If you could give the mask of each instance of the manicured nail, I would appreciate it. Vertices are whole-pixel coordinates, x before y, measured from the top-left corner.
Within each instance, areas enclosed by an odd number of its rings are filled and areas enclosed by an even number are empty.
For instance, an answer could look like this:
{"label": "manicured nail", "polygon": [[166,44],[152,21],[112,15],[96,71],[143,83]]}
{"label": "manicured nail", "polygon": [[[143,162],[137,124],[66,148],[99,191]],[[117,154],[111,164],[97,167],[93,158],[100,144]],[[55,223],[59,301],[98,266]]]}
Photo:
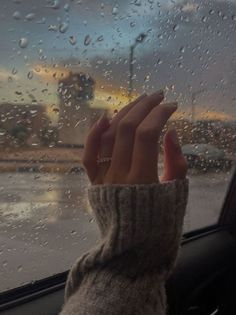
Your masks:
{"label": "manicured nail", "polygon": [[179,141],[177,133],[175,129],[173,128],[174,129],[170,129],[169,134],[171,139],[174,144],[179,146]]}
{"label": "manicured nail", "polygon": [[176,132],[175,128],[170,128],[168,131],[170,138],[174,146],[175,150],[179,153],[183,152],[182,151],[178,136],[177,132]]}
{"label": "manicured nail", "polygon": [[164,91],[163,90],[159,90],[153,93],[155,94],[153,95],[158,96],[163,96],[164,98]]}
{"label": "manicured nail", "polygon": [[167,106],[173,108],[173,107],[177,109],[178,105],[178,103],[176,102],[172,102],[168,103],[165,103],[162,105]]}

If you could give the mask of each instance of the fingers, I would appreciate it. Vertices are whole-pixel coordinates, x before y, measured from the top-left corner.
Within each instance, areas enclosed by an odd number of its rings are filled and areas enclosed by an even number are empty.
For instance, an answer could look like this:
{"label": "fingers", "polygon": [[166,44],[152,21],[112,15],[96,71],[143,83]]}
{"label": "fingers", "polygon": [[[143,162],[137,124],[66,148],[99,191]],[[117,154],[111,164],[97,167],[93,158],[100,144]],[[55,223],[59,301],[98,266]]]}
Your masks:
{"label": "fingers", "polygon": [[120,121],[136,104],[147,96],[146,94],[143,94],[134,101],[129,104],[123,108],[117,114],[112,120],[110,123],[110,128],[104,134],[102,138],[102,142],[100,155],[104,157],[108,157],[112,156],[112,153],[115,140],[116,132],[117,127]]}
{"label": "fingers", "polygon": [[134,142],[135,133],[137,128],[154,107],[159,105],[164,98],[163,91],[159,91],[144,98],[137,103],[135,107],[131,108],[125,116],[120,121],[117,127],[117,132],[113,152],[113,156],[111,166],[114,170],[118,170],[120,175],[125,174],[129,171],[131,162]]}
{"label": "fingers", "polygon": [[[115,139],[117,127],[121,119],[127,114],[129,110],[133,108],[136,104],[147,96],[146,94],[143,94],[135,100],[120,110],[110,123],[110,127],[109,128],[103,135],[101,141],[101,149],[99,153],[101,157],[111,157],[112,155]],[[110,163],[104,163],[100,165],[99,171],[99,175],[97,181],[97,183],[101,184],[104,177],[107,172],[108,168],[110,167]]]}
{"label": "fingers", "polygon": [[187,171],[187,163],[182,153],[181,147],[179,142],[177,133],[175,129],[170,129],[166,134],[164,140],[164,173],[161,179],[161,181],[168,181],[176,179],[183,179],[186,177]]}
{"label": "fingers", "polygon": [[176,111],[177,107],[177,103],[168,103],[170,104],[165,104],[155,107],[143,121],[136,130],[134,147],[132,157],[132,164],[131,169],[129,175],[129,182],[139,184],[147,184],[151,183],[158,182],[158,176],[157,172],[158,162],[158,142],[162,131],[164,126],[172,114]]}
{"label": "fingers", "polygon": [[99,153],[102,134],[109,128],[110,124],[106,114],[104,114],[99,120],[92,128],[87,138],[84,152],[82,160],[83,164],[85,167],[89,178],[91,182],[93,182],[97,175],[98,170],[97,161],[98,153]]}

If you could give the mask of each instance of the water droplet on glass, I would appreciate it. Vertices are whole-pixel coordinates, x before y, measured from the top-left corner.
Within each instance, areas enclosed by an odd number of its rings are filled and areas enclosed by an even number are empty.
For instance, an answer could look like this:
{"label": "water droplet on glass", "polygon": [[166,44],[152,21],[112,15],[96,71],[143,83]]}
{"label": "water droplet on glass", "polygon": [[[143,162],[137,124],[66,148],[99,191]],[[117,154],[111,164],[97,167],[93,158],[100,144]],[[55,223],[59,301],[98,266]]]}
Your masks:
{"label": "water droplet on glass", "polygon": [[34,109],[30,110],[30,112],[33,116],[34,115],[39,111],[37,109],[33,110]]}
{"label": "water droplet on glass", "polygon": [[70,8],[68,3],[64,5],[64,9],[67,13],[68,12]]}
{"label": "water droplet on glass", "polygon": [[98,37],[97,40],[99,42],[103,41],[104,39],[103,35],[102,35]]}
{"label": "water droplet on glass", "polygon": [[15,11],[13,14],[13,18],[16,20],[20,20],[21,19],[21,15],[19,11]]}
{"label": "water droplet on glass", "polygon": [[48,31],[57,31],[58,30],[58,26],[56,25],[52,25],[52,24],[48,26]]}
{"label": "water droplet on glass", "polygon": [[74,230],[72,230],[71,233],[71,235],[76,235],[78,233]]}
{"label": "water droplet on glass", "polygon": [[70,36],[69,39],[69,41],[71,45],[75,45],[77,41],[76,42],[76,37],[74,36]]}
{"label": "water droplet on glass", "polygon": [[18,70],[15,68],[12,69],[12,74],[15,75],[18,73]]}
{"label": "water droplet on glass", "polygon": [[112,10],[112,13],[113,15],[117,15],[119,10],[118,11],[118,7],[114,7]]}
{"label": "water droplet on glass", "polygon": [[185,47],[181,46],[183,47],[180,47],[180,52],[183,53],[185,52]]}
{"label": "water droplet on glass", "polygon": [[141,0],[135,0],[134,3],[136,6],[141,6]]}
{"label": "water droplet on glass", "polygon": [[23,268],[21,264],[20,266],[17,267],[17,271],[20,272],[21,272]]}
{"label": "water droplet on glass", "polygon": [[52,4],[53,5],[48,5],[47,7],[55,9],[59,9],[60,7],[60,0],[54,0]]}
{"label": "water droplet on glass", "polygon": [[30,81],[33,77],[33,72],[31,71],[29,71],[27,75],[27,77]]}
{"label": "water droplet on glass", "polygon": [[150,75],[146,75],[148,76],[145,76],[145,82],[149,82],[150,80]]}
{"label": "water droplet on glass", "polygon": [[69,26],[69,24],[65,22],[61,23],[59,27],[59,31],[62,33],[64,33],[68,30]]}
{"label": "water droplet on glass", "polygon": [[202,22],[206,23],[207,21],[207,17],[205,15],[202,19]]}
{"label": "water droplet on glass", "polygon": [[20,48],[26,48],[28,45],[28,39],[26,38],[22,38],[19,40],[19,44]]}
{"label": "water droplet on glass", "polygon": [[2,267],[7,267],[7,261],[3,261],[2,265],[4,266]]}
{"label": "water droplet on glass", "polygon": [[84,45],[87,46],[91,43],[92,40],[90,36],[88,35],[86,35],[84,41]]}
{"label": "water droplet on glass", "polygon": [[25,18],[27,21],[31,21],[34,20],[35,16],[35,14],[34,13],[30,13],[26,15]]}
{"label": "water droplet on glass", "polygon": [[209,12],[209,15],[213,15],[215,12],[212,8]]}
{"label": "water droplet on glass", "polygon": [[173,31],[177,31],[179,29],[179,25],[177,24],[173,26]]}
{"label": "water droplet on glass", "polygon": [[232,15],[232,17],[231,17],[233,21],[236,21],[236,15]]}
{"label": "water droplet on glass", "polygon": [[133,27],[136,25],[135,22],[130,22],[130,26]]}

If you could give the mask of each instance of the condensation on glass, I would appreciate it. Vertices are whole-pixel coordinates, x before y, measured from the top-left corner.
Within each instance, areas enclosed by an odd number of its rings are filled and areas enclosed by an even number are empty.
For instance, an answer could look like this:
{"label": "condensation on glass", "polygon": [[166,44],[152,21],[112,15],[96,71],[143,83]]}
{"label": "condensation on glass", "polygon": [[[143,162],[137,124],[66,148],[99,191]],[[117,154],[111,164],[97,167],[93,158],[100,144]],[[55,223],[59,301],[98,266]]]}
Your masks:
{"label": "condensation on glass", "polygon": [[[105,110],[112,116],[129,101],[144,92],[149,93],[161,88],[165,89],[166,101],[179,101],[179,109],[169,124],[177,129],[189,165],[190,195],[185,224],[185,232],[213,224],[217,222],[229,180],[236,150],[235,76],[236,58],[235,52],[236,4],[234,0],[209,1],[151,0],[110,1],[76,0],[72,1],[54,0],[1,0],[0,95],[0,248],[1,279],[0,292],[67,270],[78,256],[95,244],[98,238],[98,230],[93,221],[86,198],[87,178],[81,166],[81,158],[86,135],[90,127]],[[159,171],[162,172],[162,149],[161,145]]]}

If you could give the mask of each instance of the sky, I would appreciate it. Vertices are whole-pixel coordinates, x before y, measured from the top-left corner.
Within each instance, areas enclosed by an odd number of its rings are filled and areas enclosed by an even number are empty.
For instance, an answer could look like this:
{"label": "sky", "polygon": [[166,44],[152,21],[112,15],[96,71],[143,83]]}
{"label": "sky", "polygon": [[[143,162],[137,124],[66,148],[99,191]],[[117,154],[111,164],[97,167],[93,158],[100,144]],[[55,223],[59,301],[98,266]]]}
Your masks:
{"label": "sky", "polygon": [[150,93],[161,88],[165,89],[168,101],[177,100],[183,113],[190,113],[193,98],[197,112],[209,115],[214,111],[225,119],[236,119],[236,72],[236,1],[162,0],[125,0],[117,1],[105,0],[101,1],[87,0],[51,0],[0,0],[1,9],[0,18],[0,102],[14,102],[18,104],[33,102],[51,105],[58,105],[57,80],[53,76],[56,72],[56,78],[62,74],[66,75],[70,70],[87,72],[95,79],[96,83],[94,106],[108,106],[115,109],[118,105],[126,102],[129,73],[129,58],[130,48],[141,33],[147,34],[145,40],[135,46],[133,65],[134,71],[133,82],[135,95],[145,92]]}

